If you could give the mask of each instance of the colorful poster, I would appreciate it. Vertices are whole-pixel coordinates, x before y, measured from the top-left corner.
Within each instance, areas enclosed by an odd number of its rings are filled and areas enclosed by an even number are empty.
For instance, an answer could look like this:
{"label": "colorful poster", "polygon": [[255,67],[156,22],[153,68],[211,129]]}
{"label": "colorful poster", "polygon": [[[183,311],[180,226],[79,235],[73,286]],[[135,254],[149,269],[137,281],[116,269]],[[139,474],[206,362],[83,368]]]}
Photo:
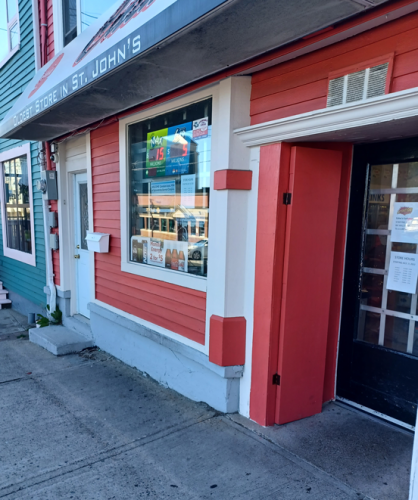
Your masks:
{"label": "colorful poster", "polygon": [[166,175],[184,174],[189,172],[191,134],[192,124],[191,122],[178,126],[168,128],[167,150]]}
{"label": "colorful poster", "polygon": [[414,294],[416,293],[418,274],[418,254],[413,254],[401,252],[391,252],[387,283],[386,289]]}
{"label": "colorful poster", "polygon": [[146,164],[145,177],[165,176],[167,138],[168,128],[157,131],[151,132],[147,134],[147,143]]}
{"label": "colorful poster", "polygon": [[418,244],[418,202],[395,202],[394,207],[391,236],[391,242],[411,243]]}
{"label": "colorful poster", "polygon": [[195,208],[195,203],[196,181],[196,174],[191,174],[189,175],[183,175],[181,178],[181,205],[186,208]]}
{"label": "colorful poster", "polygon": [[208,117],[206,117],[201,119],[195,120],[193,121],[193,125],[192,138],[195,139],[202,139],[208,137],[209,128],[208,123],[209,122]]}
{"label": "colorful poster", "polygon": [[189,172],[190,152],[192,129],[192,121],[184,124],[167,128],[152,132],[147,134],[147,142],[146,163],[145,178],[156,177],[180,174],[186,174]]}

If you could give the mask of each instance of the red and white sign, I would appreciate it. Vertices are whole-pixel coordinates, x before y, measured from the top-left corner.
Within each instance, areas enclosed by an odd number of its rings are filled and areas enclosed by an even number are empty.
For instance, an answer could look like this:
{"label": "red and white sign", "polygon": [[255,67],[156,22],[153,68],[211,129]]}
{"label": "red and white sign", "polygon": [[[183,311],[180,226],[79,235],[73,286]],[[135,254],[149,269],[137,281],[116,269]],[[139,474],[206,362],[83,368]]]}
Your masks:
{"label": "red and white sign", "polygon": [[206,117],[201,119],[195,120],[193,122],[192,138],[195,139],[199,139],[208,137],[208,117]]}

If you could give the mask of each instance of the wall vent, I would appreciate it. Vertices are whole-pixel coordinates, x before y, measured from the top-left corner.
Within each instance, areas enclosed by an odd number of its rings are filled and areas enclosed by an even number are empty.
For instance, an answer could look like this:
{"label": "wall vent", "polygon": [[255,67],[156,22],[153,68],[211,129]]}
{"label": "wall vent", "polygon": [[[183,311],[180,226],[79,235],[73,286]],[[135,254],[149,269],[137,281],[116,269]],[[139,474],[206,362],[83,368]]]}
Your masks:
{"label": "wall vent", "polygon": [[360,101],[385,94],[386,81],[389,63],[379,65],[330,80],[329,84],[327,102],[327,107],[341,105]]}

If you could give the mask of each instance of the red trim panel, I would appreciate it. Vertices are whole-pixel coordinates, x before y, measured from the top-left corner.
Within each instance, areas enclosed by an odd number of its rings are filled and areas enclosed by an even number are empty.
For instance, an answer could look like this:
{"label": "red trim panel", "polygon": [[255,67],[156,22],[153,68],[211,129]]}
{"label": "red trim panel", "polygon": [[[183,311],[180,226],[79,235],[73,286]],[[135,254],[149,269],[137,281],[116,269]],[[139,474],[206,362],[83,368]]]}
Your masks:
{"label": "red trim panel", "polygon": [[278,335],[282,287],[284,251],[284,234],[286,223],[286,211],[283,202],[283,193],[288,189],[290,154],[290,144],[282,143],[260,147],[260,153],[257,226],[256,244],[254,318],[250,407],[250,418],[262,425],[273,425],[275,416],[276,386],[272,384],[272,378],[277,369]]}
{"label": "red trim panel", "polygon": [[252,171],[244,170],[233,170],[228,169],[224,170],[215,171],[214,176],[214,190],[224,190],[228,189],[233,190],[251,190],[252,182]]}
{"label": "red trim panel", "polygon": [[289,193],[291,193],[291,203],[286,206],[287,215],[286,220],[284,266],[281,304],[276,305],[281,308],[280,317],[278,371],[281,383],[277,387],[276,423],[281,424],[307,417],[321,412],[322,405],[333,267],[337,220],[342,158],[341,152],[297,146],[292,148],[289,178]]}
{"label": "red trim panel", "polygon": [[245,348],[246,326],[246,321],[244,317],[236,317],[224,318],[213,314],[210,319],[210,332],[209,355],[209,361],[220,366],[227,366],[244,365],[245,361]]}

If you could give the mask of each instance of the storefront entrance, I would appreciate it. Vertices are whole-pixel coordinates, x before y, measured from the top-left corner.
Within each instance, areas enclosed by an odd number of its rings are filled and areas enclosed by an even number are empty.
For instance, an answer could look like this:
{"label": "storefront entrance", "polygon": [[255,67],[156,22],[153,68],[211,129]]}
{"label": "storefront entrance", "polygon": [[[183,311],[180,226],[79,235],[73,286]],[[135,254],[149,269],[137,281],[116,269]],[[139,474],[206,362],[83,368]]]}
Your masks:
{"label": "storefront entrance", "polygon": [[416,290],[418,262],[418,139],[403,140],[355,147],[354,152],[348,227],[337,385],[337,396],[341,397],[410,425],[414,425],[418,398],[418,311]]}

